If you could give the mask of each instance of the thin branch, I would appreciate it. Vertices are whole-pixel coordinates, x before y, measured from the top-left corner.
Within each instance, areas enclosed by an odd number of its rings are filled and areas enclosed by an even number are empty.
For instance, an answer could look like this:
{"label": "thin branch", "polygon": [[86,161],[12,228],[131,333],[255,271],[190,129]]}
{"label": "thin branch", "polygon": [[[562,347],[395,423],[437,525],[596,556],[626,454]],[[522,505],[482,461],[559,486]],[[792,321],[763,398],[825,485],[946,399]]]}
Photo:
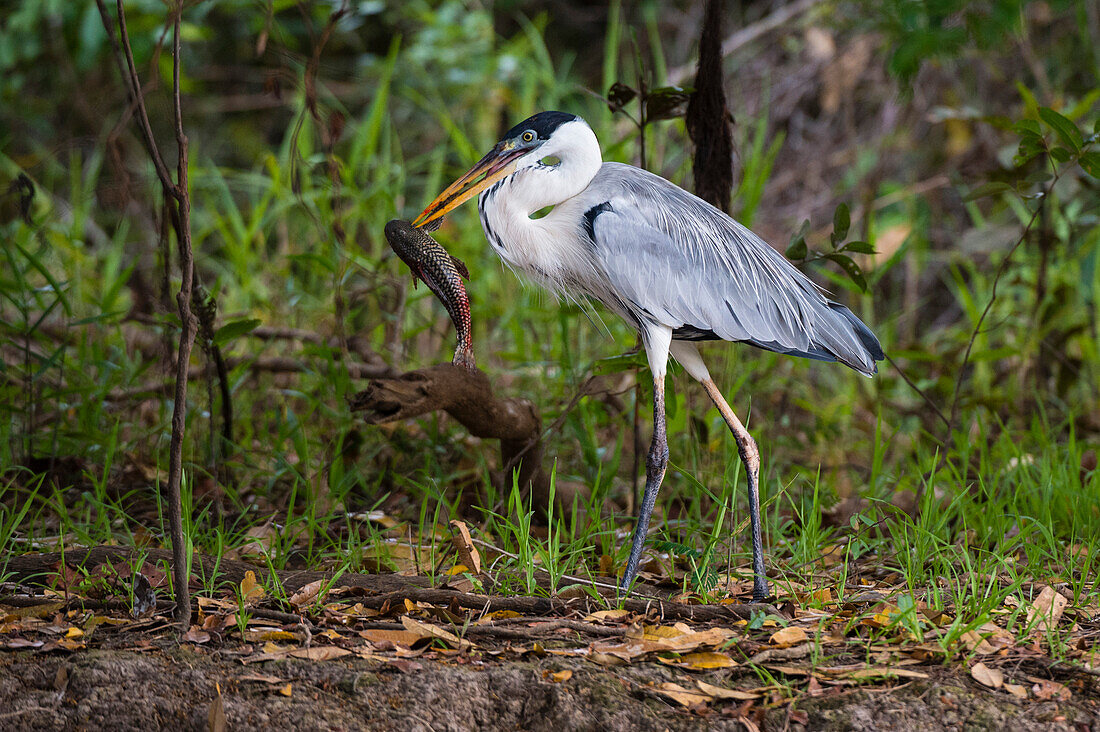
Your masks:
{"label": "thin branch", "polygon": [[886,359],[905,382],[912,389],[923,398],[926,403],[950,431],[951,425],[950,420],[943,413],[933,400],[911,380],[908,376],[894,360],[893,358],[886,354]]}
{"label": "thin branch", "polygon": [[947,445],[952,445],[954,431],[957,423],[959,400],[962,383],[974,344],[983,324],[997,297],[998,284],[1005,273],[1014,254],[1027,238],[1041,210],[1059,178],[1056,172],[1048,187],[1043,192],[1040,199],[1040,203],[1025,226],[1017,240],[1004,257],[994,277],[990,298],[980,316],[972,332],[965,351],[963,359],[959,367],[949,412]]}
{"label": "thin branch", "polygon": [[173,20],[173,103],[176,135],[178,146],[176,199],[179,216],[175,220],[182,278],[180,290],[176,297],[181,323],[169,459],[168,494],[169,523],[172,537],[174,587],[177,605],[175,617],[183,629],[190,625],[189,564],[183,532],[181,492],[182,474],[182,450],[186,427],[186,400],[188,377],[188,367],[197,329],[196,319],[191,310],[194,275],[194,264],[190,232],[190,201],[188,191],[188,141],[183,131],[180,97],[180,24],[184,0],[179,0]]}
{"label": "thin branch", "polygon": [[148,116],[134,60],[127,29],[123,4],[123,0],[116,0],[116,4],[119,21],[118,33],[122,44],[120,48],[113,21],[110,17],[103,0],[95,0],[109,38],[115,51],[116,59],[132,105],[137,111],[138,125],[142,133],[141,137],[153,163],[159,180],[167,190],[174,191],[173,182],[156,143]]}

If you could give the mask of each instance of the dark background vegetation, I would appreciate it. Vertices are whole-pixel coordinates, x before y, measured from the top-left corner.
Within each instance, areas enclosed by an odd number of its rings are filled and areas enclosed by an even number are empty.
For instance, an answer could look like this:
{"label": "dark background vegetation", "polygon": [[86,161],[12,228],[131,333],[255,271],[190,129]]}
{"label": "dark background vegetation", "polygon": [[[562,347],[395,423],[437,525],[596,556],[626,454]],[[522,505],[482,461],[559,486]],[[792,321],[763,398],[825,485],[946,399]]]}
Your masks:
{"label": "dark background vegetation", "polygon": [[[752,38],[736,35],[784,8],[783,3],[729,2],[724,33],[741,41],[724,57],[725,91],[734,120],[734,215],[782,250],[807,219],[805,269],[872,326],[892,359],[872,381],[840,368],[729,345],[706,349],[720,384],[763,447],[768,541],[781,581],[806,582],[805,568],[835,543],[903,570],[909,585],[940,604],[965,597],[961,584],[939,596],[932,580],[991,562],[1011,575],[1065,577],[1079,597],[1094,593],[1100,528],[1096,452],[1100,439],[1100,164],[1095,132],[1100,106],[1100,11],[1088,0],[984,2],[803,2],[787,21]],[[638,162],[638,128],[602,100],[613,82],[692,85],[702,3],[354,2],[334,21],[339,2],[229,1],[190,3],[183,14],[183,120],[190,143],[193,246],[207,317],[193,356],[185,466],[185,513],[190,541],[207,553],[266,554],[273,563],[409,569],[446,519],[460,515],[512,549],[529,540],[524,503],[486,479],[496,453],[442,416],[378,429],[360,425],[345,403],[369,377],[448,360],[454,337],[444,312],[389,251],[381,232],[387,219],[412,217],[515,122],[542,108],[577,111],[595,127],[607,159]],[[0,9],[0,547],[5,555],[73,543],[163,544],[161,486],[167,466],[177,271],[167,260],[160,196],[94,3],[25,1]],[[635,445],[647,442],[646,394],[635,386],[634,359],[606,359],[633,348],[635,336],[612,316],[552,301],[506,272],[485,245],[472,204],[450,217],[438,239],[469,265],[478,361],[502,392],[534,400],[548,425],[547,460],[585,509],[538,545],[567,572],[599,571],[601,554],[625,556],[614,526],[624,523],[637,468]],[[707,564],[733,538],[738,558],[745,514],[735,451],[718,415],[685,376],[674,372],[669,407],[672,463],[663,498],[668,544]],[[173,160],[170,31],[161,1],[128,2],[129,27],[154,129]],[[681,118],[647,126],[647,167],[685,186],[691,185],[691,147]],[[850,210],[850,239],[869,242],[877,253],[856,255],[866,291],[827,258],[836,209]],[[390,516],[408,522],[408,549],[392,550],[382,536]]]}

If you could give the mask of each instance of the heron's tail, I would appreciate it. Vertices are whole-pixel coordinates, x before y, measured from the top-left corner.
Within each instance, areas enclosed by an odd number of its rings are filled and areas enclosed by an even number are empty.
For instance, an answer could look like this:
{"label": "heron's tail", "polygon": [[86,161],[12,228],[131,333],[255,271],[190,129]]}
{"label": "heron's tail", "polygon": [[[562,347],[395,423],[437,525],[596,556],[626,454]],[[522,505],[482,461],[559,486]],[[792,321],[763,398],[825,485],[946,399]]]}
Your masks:
{"label": "heron's tail", "polygon": [[829,301],[831,326],[823,329],[821,340],[816,344],[831,355],[838,361],[869,377],[877,372],[877,362],[885,358],[884,352],[877,338],[869,328],[845,306]]}

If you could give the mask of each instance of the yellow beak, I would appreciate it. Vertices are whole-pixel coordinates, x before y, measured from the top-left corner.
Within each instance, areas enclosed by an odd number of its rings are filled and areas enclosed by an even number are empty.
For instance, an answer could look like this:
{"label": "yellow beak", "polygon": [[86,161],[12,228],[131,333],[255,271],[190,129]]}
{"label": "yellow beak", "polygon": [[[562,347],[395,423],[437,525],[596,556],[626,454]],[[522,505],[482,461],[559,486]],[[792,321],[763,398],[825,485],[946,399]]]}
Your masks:
{"label": "yellow beak", "polygon": [[530,151],[526,148],[517,146],[514,141],[500,142],[465,174],[454,182],[433,200],[413,223],[417,228],[432,223],[501,179],[514,172],[516,160]]}

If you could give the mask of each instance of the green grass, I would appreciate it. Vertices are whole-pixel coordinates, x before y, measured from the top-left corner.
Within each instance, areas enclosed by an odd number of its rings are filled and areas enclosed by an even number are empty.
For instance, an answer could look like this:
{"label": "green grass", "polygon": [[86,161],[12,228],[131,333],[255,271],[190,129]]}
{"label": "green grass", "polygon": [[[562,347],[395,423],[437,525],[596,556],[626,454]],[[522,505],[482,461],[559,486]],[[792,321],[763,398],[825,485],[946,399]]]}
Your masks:
{"label": "green grass", "polygon": [[[532,398],[548,426],[561,416],[588,375],[602,372],[605,390],[578,401],[547,439],[546,462],[555,479],[587,486],[583,506],[535,506],[527,494],[489,481],[497,450],[439,415],[381,430],[358,424],[344,400],[364,385],[349,375],[340,339],[361,338],[401,370],[449,359],[453,338],[443,310],[390,254],[380,233],[386,219],[410,216],[492,144],[501,120],[486,96],[507,97],[511,117],[541,106],[575,109],[591,120],[610,158],[634,160],[636,140],[578,85],[568,59],[555,61],[541,39],[544,19],[524,20],[515,38],[495,39],[486,11],[476,10],[454,31],[446,13],[426,13],[423,34],[397,40],[363,72],[371,92],[361,106],[347,106],[344,139],[328,154],[301,98],[295,111],[302,127],[244,168],[220,164],[214,139],[193,138],[194,240],[201,280],[218,300],[221,323],[247,318],[317,333],[321,344],[236,337],[223,348],[243,361],[230,372],[237,431],[231,456],[214,465],[205,379],[191,384],[185,489],[188,538],[204,554],[241,553],[271,568],[410,569],[429,575],[450,568],[448,520],[462,518],[483,541],[496,592],[548,593],[626,559],[634,397],[648,425],[647,389],[632,389],[631,366],[604,360],[633,348],[635,335],[616,317],[555,302],[507,273],[485,245],[472,204],[450,216],[438,238],[469,264],[478,359],[504,394]],[[1065,587],[1078,607],[1096,604],[1100,531],[1097,473],[1083,474],[1086,453],[1100,444],[1093,412],[1100,380],[1100,235],[1093,192],[1081,186],[1054,189],[1051,231],[1058,253],[1046,262],[1048,299],[1033,307],[1041,255],[1030,245],[1016,253],[960,381],[961,356],[991,294],[1001,251],[982,258],[931,244],[942,211],[911,197],[872,213],[869,241],[902,221],[914,226],[907,244],[885,262],[864,262],[871,290],[859,294],[834,270],[818,276],[872,326],[910,378],[945,412],[959,384],[959,420],[950,436],[925,403],[888,365],[871,381],[844,369],[731,345],[705,347],[716,381],[761,444],[765,540],[777,590],[823,611],[890,575],[892,620],[875,633],[933,639],[950,655],[961,634],[1004,616],[1021,639],[1028,634],[1021,609],[1043,583]],[[136,269],[155,281],[162,266],[140,221],[104,212],[95,204],[105,154],[98,148],[43,169],[41,185],[54,196],[33,224],[4,222],[0,343],[6,350],[0,381],[0,549],[3,555],[65,546],[166,541],[160,492],[166,464],[170,397],[136,398],[122,392],[168,378],[158,347],[175,339],[174,315],[158,311],[147,324],[125,320],[135,301],[126,283]],[[722,419],[691,380],[674,367],[668,396],[671,461],[650,546],[679,591],[719,599],[727,576],[747,582],[749,562],[744,472]],[[737,202],[746,217],[759,217],[784,136],[769,136],[766,112],[741,129],[744,175]],[[964,206],[966,220],[948,222],[975,232],[999,225],[1018,233],[1030,215],[1029,203],[1008,196]],[[899,293],[907,269],[937,264],[947,273],[935,284],[945,321],[906,325],[933,295],[908,303]],[[683,127],[675,122],[651,129],[652,168],[687,175]],[[452,31],[473,42],[460,81],[431,72],[431,44]],[[616,3],[603,60],[603,89],[633,62]],[[293,375],[251,372],[248,360],[289,354],[304,366]],[[851,495],[868,499],[857,515],[828,526],[828,509]],[[55,480],[32,458],[52,457],[77,465]],[[920,499],[912,514],[893,503],[904,491]],[[905,182],[886,180],[875,193],[894,194]],[[927,613],[951,615],[949,624],[933,627]],[[106,234],[90,246],[89,221]],[[224,590],[203,577],[210,596]],[[386,521],[354,517],[373,510]]]}

